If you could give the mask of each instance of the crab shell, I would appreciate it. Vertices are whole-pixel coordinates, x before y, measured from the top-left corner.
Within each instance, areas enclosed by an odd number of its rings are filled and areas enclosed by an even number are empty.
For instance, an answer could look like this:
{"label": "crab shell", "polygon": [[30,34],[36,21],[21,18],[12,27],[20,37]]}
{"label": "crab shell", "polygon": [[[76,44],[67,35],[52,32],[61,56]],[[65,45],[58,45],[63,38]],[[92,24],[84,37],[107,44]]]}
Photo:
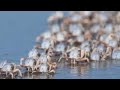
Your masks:
{"label": "crab shell", "polygon": [[78,22],[82,20],[82,17],[78,14],[72,14],[72,16],[70,16],[71,21],[74,22]]}
{"label": "crab shell", "polygon": [[97,33],[100,29],[100,25],[99,24],[95,24],[91,27],[90,31],[93,33]]}
{"label": "crab shell", "polygon": [[105,42],[105,41],[108,36],[107,34],[104,34],[100,36],[99,40],[103,42]]}
{"label": "crab shell", "polygon": [[35,66],[35,60],[32,58],[27,58],[24,63],[25,63],[25,66],[31,67]]}
{"label": "crab shell", "polygon": [[81,43],[83,44],[80,45],[81,50],[82,49],[87,46],[91,47],[90,46],[90,42],[89,41],[85,41]]}
{"label": "crab shell", "polygon": [[58,24],[54,24],[50,27],[52,28],[50,29],[52,33],[56,33],[60,31],[60,26]]}
{"label": "crab shell", "polygon": [[81,25],[71,24],[69,27],[69,31],[71,32],[73,36],[78,36],[82,34],[83,28]]}
{"label": "crab shell", "polygon": [[110,40],[106,43],[110,46],[113,47],[113,48],[118,47],[118,43],[117,40]]}
{"label": "crab shell", "polygon": [[47,23],[54,23],[54,22],[59,20],[63,18],[64,17],[64,13],[61,11],[55,11],[57,12],[53,13],[54,14],[50,16],[47,21],[49,22]]}
{"label": "crab shell", "polygon": [[104,45],[102,44],[97,46],[97,51],[101,54],[102,52],[106,52],[104,51],[106,50]]}
{"label": "crab shell", "polygon": [[56,45],[55,50],[55,51],[60,52],[64,52],[65,50],[65,44],[64,43],[60,43]]}
{"label": "crab shell", "polygon": [[110,24],[107,24],[105,27],[104,31],[109,34],[110,33],[113,31],[113,26],[110,22]]}
{"label": "crab shell", "polygon": [[48,65],[46,64],[41,64],[39,68],[40,73],[41,72],[45,72],[44,73],[48,72]]}
{"label": "crab shell", "polygon": [[120,50],[115,50],[117,51],[113,51],[112,54],[112,59],[120,60]]}
{"label": "crab shell", "polygon": [[97,52],[93,52],[95,53],[91,53],[90,58],[91,60],[96,61],[100,61],[100,54]]}
{"label": "crab shell", "polygon": [[77,58],[79,55],[79,51],[77,49],[73,49],[75,50],[70,51],[69,56],[69,58],[74,59],[72,58]]}
{"label": "crab shell", "polygon": [[32,49],[28,54],[29,59],[30,58],[34,58],[35,59],[37,57],[38,53],[37,49]]}
{"label": "crab shell", "polygon": [[76,37],[76,40],[79,42],[83,42],[85,40],[83,35],[79,35],[81,36]]}
{"label": "crab shell", "polygon": [[47,64],[48,60],[47,55],[43,54],[42,54],[39,59],[40,63],[45,64]]}
{"label": "crab shell", "polygon": [[51,45],[51,41],[47,39],[48,40],[44,39],[46,40],[43,40],[41,44],[41,48],[46,49],[48,49]]}
{"label": "crab shell", "polygon": [[64,34],[60,32],[58,32],[56,36],[57,41],[59,41],[60,42],[65,40]]}
{"label": "crab shell", "polygon": [[44,38],[44,39],[48,39],[51,38],[52,35],[50,31],[48,31],[44,32],[41,36],[45,37]]}

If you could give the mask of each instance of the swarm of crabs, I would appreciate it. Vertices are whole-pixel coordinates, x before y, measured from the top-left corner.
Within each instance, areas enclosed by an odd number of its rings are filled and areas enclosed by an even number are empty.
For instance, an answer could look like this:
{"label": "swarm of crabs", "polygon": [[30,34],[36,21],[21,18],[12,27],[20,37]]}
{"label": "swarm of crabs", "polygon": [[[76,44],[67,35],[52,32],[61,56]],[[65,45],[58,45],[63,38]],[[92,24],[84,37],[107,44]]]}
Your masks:
{"label": "swarm of crabs", "polygon": [[65,61],[62,63],[67,63],[73,65],[78,64],[85,63],[89,64],[92,61],[103,61],[111,59],[115,59],[120,60],[120,12],[116,11],[71,11],[66,15],[61,11],[57,11],[51,15],[48,19],[48,30],[36,37],[36,43],[32,50],[28,53],[28,56],[20,59],[20,64],[18,65],[14,63],[9,62],[6,60],[1,62],[0,65],[0,75],[9,76],[11,76],[11,78],[15,78],[15,76],[19,76],[22,77],[23,73],[26,72],[33,73],[37,72],[51,74],[55,74],[56,72],[57,67],[58,69],[57,64],[63,62],[61,61]]}

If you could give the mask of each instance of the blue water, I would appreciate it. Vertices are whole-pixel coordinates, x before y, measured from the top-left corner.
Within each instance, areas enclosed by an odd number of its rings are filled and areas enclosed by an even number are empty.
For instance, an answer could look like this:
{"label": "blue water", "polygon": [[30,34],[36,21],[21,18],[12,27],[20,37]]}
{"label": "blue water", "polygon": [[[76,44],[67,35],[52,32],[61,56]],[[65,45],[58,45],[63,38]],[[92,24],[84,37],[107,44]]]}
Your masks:
{"label": "blue water", "polygon": [[47,18],[50,14],[51,13],[47,12],[42,11],[38,12],[32,11],[34,12],[24,11],[10,11],[8,12],[4,11],[0,11],[0,43],[0,58],[3,59],[3,58],[6,59],[19,60],[20,58],[21,57],[26,56],[29,50],[32,49],[33,45],[35,44],[35,40],[36,36],[40,34],[40,33],[45,31],[46,29],[47,31],[47,22],[46,24]]}
{"label": "blue water", "polygon": [[[7,59],[16,63],[19,63],[19,59],[22,57],[28,56],[27,55],[30,49],[32,49],[35,43],[35,39],[37,35],[38,35],[46,30],[47,30],[47,17],[53,12],[51,11],[12,11],[0,11],[0,60]],[[109,60],[105,62],[99,62],[101,63],[95,62],[90,63],[92,64],[84,65],[81,66],[81,65],[73,67],[62,64],[60,64],[58,69],[56,70],[56,74],[51,78],[62,79],[106,79],[113,78],[115,79],[120,78],[120,61],[115,60],[113,61]],[[40,78],[39,76],[35,76],[35,78]],[[47,77],[42,77],[45,78]]]}

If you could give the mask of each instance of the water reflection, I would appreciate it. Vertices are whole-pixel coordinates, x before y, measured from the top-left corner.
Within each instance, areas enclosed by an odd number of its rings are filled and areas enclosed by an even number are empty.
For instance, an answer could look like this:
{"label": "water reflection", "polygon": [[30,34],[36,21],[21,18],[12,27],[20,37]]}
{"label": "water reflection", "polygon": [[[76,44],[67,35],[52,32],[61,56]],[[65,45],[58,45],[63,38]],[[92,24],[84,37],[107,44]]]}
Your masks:
{"label": "water reflection", "polygon": [[55,75],[44,73],[35,73],[33,74],[29,73],[25,73],[23,77],[23,79],[53,79],[53,76]]}
{"label": "water reflection", "polygon": [[92,68],[95,69],[93,68],[98,69],[102,69],[107,68],[111,66],[112,62],[111,60],[107,60],[105,61],[95,62],[95,61],[90,63],[90,68]]}

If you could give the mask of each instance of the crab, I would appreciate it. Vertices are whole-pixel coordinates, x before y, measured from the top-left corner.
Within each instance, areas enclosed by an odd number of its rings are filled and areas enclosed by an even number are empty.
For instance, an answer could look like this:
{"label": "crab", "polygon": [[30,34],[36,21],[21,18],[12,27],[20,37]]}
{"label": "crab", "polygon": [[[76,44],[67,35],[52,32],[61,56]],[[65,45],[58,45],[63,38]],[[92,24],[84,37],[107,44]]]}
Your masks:
{"label": "crab", "polygon": [[19,73],[19,76],[22,77],[22,74],[20,70],[18,69],[16,64],[14,63],[7,63],[1,68],[1,72],[4,73],[5,72],[7,77],[8,74],[10,74],[12,79],[14,78],[14,73]]}
{"label": "crab", "polygon": [[61,59],[64,58],[64,54],[68,48],[70,46],[67,46],[67,43],[62,42],[58,42],[60,43],[57,43],[54,49],[54,52],[56,56],[60,56],[60,57],[58,61],[59,63]]}
{"label": "crab", "polygon": [[109,35],[106,39],[106,45],[107,43],[109,47],[110,46],[113,48],[118,47],[118,41],[119,41],[117,37],[116,38],[115,34],[109,34]]}
{"label": "crab", "polygon": [[62,32],[58,32],[57,34],[56,32],[56,40],[57,42],[61,42],[65,41],[65,37],[63,33]]}
{"label": "crab", "polygon": [[81,24],[71,24],[69,27],[69,31],[71,32],[73,36],[79,36],[81,34],[83,34],[81,33],[85,30],[84,29]]}
{"label": "crab", "polygon": [[103,55],[106,49],[105,45],[103,44],[98,44],[100,45],[96,45],[98,46],[96,47],[98,52],[102,55]]}
{"label": "crab", "polygon": [[64,17],[64,13],[61,11],[57,11],[55,12],[49,17],[47,21],[48,21],[49,24],[53,24],[57,22],[57,23],[61,21]]}
{"label": "crab", "polygon": [[50,31],[47,31],[43,33],[36,37],[36,42],[38,43],[43,39],[47,39],[51,38],[52,34]]}
{"label": "crab", "polygon": [[45,54],[42,54],[38,60],[37,61],[36,67],[35,67],[37,71],[39,68],[39,72],[46,72],[53,73],[51,72],[55,73],[55,70],[53,69],[55,69],[57,64],[56,63],[51,61],[51,57]]}
{"label": "crab", "polygon": [[103,34],[99,37],[99,41],[104,42],[105,43],[108,36],[108,34]]}
{"label": "crab", "polygon": [[90,56],[90,59],[94,61],[100,61],[100,54],[101,53],[97,52],[97,48],[94,48]]}
{"label": "crab", "polygon": [[76,37],[76,41],[82,43],[85,39],[83,35],[78,36]]}
{"label": "crab", "polygon": [[[75,63],[85,61],[89,62],[89,59],[86,57],[83,56],[85,55],[81,56],[84,52],[81,50],[79,49],[81,48],[73,47],[71,49],[67,50],[66,55],[65,54],[67,62],[69,60],[71,60],[71,64],[77,64]],[[82,53],[81,55],[79,54]]]}
{"label": "crab", "polygon": [[71,23],[79,23],[82,19],[82,18],[79,14],[78,12],[74,12],[70,13],[71,15],[70,14],[70,19]]}
{"label": "crab", "polygon": [[78,36],[72,36],[66,41],[70,44],[69,45],[78,47],[81,43],[82,45],[82,41],[83,43],[85,39],[83,35],[82,34]]}
{"label": "crab", "polygon": [[100,29],[102,27],[98,24],[93,24],[91,28],[90,27],[90,31],[93,33],[97,33]]}
{"label": "crab", "polygon": [[109,34],[113,32],[113,27],[112,23],[107,23],[109,24],[105,25],[105,30],[104,28],[105,33],[108,33]]}
{"label": "crab", "polygon": [[[33,73],[35,69],[36,63],[37,61],[35,59],[31,58],[21,58],[20,61],[20,66],[25,67],[27,68],[28,72],[32,72]],[[23,62],[24,60],[24,64]]]}
{"label": "crab", "polygon": [[120,60],[120,47],[116,47],[118,48],[114,48],[111,56],[112,59]]}
{"label": "crab", "polygon": [[104,52],[103,53],[101,60],[104,60],[108,58],[106,57],[111,57],[112,53],[112,47],[108,46],[106,47],[106,51]]}
{"label": "crab", "polygon": [[40,54],[37,49],[33,48],[28,54],[28,57],[31,58],[37,59],[37,58],[39,55]]}
{"label": "crab", "polygon": [[58,32],[61,31],[61,28],[59,24],[54,24],[50,26],[50,31],[53,35],[54,34]]}
{"label": "crab", "polygon": [[46,49],[53,48],[55,45],[55,41],[52,39],[45,39],[47,40],[43,40],[43,42],[41,44],[41,48]]}

